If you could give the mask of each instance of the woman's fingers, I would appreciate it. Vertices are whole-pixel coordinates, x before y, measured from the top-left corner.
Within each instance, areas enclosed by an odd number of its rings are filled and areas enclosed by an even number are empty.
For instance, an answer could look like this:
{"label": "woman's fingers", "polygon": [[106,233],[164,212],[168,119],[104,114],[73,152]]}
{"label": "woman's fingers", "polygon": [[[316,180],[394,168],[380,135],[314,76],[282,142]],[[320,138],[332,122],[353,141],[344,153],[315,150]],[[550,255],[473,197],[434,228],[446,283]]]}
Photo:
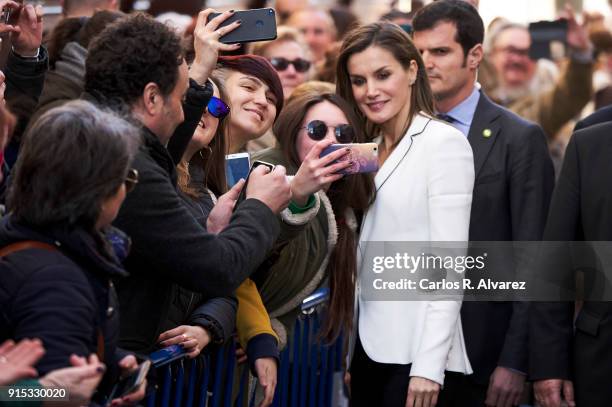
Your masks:
{"label": "woman's fingers", "polygon": [[305,158],[305,160],[311,159],[319,159],[320,156],[324,149],[333,144],[333,141],[328,139],[324,139],[324,140],[319,141],[312,146],[310,150],[307,154]]}
{"label": "woman's fingers", "polygon": [[240,48],[241,44],[227,44],[219,43],[218,48],[221,51],[229,52],[234,51]]}
{"label": "woman's fingers", "polygon": [[207,25],[208,16],[213,13],[217,12],[215,9],[209,8],[199,12],[196,24],[196,29],[203,28]]}
{"label": "woman's fingers", "polygon": [[325,166],[335,161],[340,159],[350,153],[351,150],[350,147],[344,147],[346,148],[341,148],[325,156],[320,158],[320,162],[322,166]]}
{"label": "woman's fingers", "polygon": [[183,348],[187,350],[187,349],[191,349],[196,347],[200,344],[199,343],[197,339],[189,339],[180,343]]}
{"label": "woman's fingers", "polygon": [[226,26],[221,27],[214,31],[219,35],[219,39],[220,38],[224,36],[234,30],[241,25],[242,21],[238,20]]}
{"label": "woman's fingers", "polygon": [[158,341],[163,341],[180,335],[185,333],[185,329],[186,330],[184,326],[179,326],[179,327],[169,330],[163,333],[159,336]]}
{"label": "woman's fingers", "polygon": [[353,165],[353,161],[341,161],[339,162],[325,167],[322,173],[325,177],[331,174],[336,174],[340,171],[350,167]]}
{"label": "woman's fingers", "polygon": [[181,335],[177,335],[177,336],[170,338],[164,341],[160,342],[160,345],[163,347],[167,347],[173,345],[180,344],[184,342],[185,342],[185,338]]}
{"label": "woman's fingers", "polygon": [[15,345],[14,341],[10,340],[7,340],[1,344],[0,347],[0,355],[3,355],[9,352]]}
{"label": "woman's fingers", "polygon": [[343,178],[344,176],[344,174],[333,174],[323,179],[323,185],[330,184]]}
{"label": "woman's fingers", "polygon": [[[207,13],[203,17],[203,22],[208,32],[213,32],[217,30],[221,24],[233,15],[234,11],[232,10],[224,12],[207,22],[208,16],[213,13],[217,13],[217,11],[213,9],[208,9],[201,13]],[[226,28],[222,27],[221,29]]]}

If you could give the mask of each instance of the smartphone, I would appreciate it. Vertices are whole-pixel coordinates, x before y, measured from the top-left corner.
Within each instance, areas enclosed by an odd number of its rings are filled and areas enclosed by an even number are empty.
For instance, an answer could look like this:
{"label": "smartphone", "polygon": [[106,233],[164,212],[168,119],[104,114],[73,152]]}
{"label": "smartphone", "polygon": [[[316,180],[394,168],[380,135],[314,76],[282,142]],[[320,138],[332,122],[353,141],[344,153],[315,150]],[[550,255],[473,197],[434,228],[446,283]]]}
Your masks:
{"label": "smartphone", "polygon": [[531,38],[531,45],[529,51],[530,58],[534,60],[541,59],[552,59],[551,50],[551,44],[555,42],[561,43],[565,45],[567,42],[568,21],[564,19],[553,21],[540,21],[529,24],[529,31]]}
{"label": "smartphone", "polygon": [[[5,24],[14,25],[17,23],[21,9],[21,8],[17,10],[13,10],[9,7],[5,7],[2,11],[2,13],[1,22]],[[15,0],[18,4],[22,5],[23,4],[23,0]]]}
{"label": "smartphone", "polygon": [[246,199],[246,193],[249,180],[250,176],[254,169],[260,166],[267,166],[270,170],[270,172],[274,170],[275,165],[262,161],[256,160],[253,163],[245,180],[246,181],[243,187],[234,207],[234,212],[238,208],[239,204]]}
{"label": "smartphone", "polygon": [[127,376],[120,379],[114,387],[108,400],[107,407],[111,403],[113,399],[120,398],[136,391],[142,384],[145,380],[151,366],[151,360],[146,360],[139,365],[138,368]]}
{"label": "smartphone", "polygon": [[[277,35],[276,17],[275,10],[271,8],[263,8],[261,9],[256,9],[240,11],[236,11],[233,15],[222,23],[219,27],[226,26],[238,20],[242,21],[240,26],[220,38],[220,42],[229,44],[240,43],[245,43],[259,41],[267,41],[276,39]],[[213,13],[208,16],[209,21],[221,13]]]}
{"label": "smartphone", "polygon": [[227,185],[230,189],[241,179],[246,179],[249,173],[250,165],[250,153],[238,153],[234,154],[226,155],[226,177]]}
{"label": "smartphone", "polygon": [[165,365],[172,362],[185,356],[185,352],[182,346],[178,345],[173,345],[163,348],[152,353],[148,356],[153,366],[158,367]]}
{"label": "smartphone", "polygon": [[351,148],[350,152],[334,162],[334,163],[342,161],[353,161],[352,165],[340,171],[339,173],[347,175],[354,174],[375,172],[379,169],[378,156],[378,145],[375,143],[355,143],[351,144],[333,144],[324,149],[320,155],[321,158],[339,149]]}

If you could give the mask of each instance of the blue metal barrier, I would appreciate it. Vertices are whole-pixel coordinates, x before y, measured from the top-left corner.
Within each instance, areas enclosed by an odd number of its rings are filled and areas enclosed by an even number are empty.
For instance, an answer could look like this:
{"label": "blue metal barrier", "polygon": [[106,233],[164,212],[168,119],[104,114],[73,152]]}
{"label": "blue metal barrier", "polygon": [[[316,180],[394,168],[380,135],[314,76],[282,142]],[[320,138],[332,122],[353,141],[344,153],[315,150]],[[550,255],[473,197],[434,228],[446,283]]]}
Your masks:
{"label": "blue metal barrier", "polygon": [[[248,368],[243,370],[243,374],[238,380],[234,379],[236,363],[234,341],[220,348],[212,355],[202,355],[197,359],[189,360],[180,345],[173,345],[150,355],[157,380],[145,403],[147,407],[193,407],[197,401],[197,407],[232,407],[232,397],[236,406],[253,405],[255,393],[248,390]],[[302,314],[296,320],[292,338],[281,353],[278,374],[278,380],[272,407],[331,407],[334,373],[342,370],[342,355],[343,339],[341,335],[333,344],[327,345],[318,340],[321,323],[320,305],[326,302],[329,296],[329,289],[323,287],[305,299],[301,307]],[[234,391],[234,385],[236,381],[239,387]]]}

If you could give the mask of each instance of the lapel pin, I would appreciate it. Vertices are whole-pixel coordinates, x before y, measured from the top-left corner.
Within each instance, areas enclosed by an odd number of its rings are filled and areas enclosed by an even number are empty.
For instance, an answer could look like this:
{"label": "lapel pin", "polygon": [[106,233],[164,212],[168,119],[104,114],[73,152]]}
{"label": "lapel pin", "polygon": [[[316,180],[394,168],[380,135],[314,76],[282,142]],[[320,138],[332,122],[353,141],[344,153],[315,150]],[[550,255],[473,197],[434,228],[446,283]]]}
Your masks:
{"label": "lapel pin", "polygon": [[492,134],[492,132],[489,128],[483,130],[483,135],[485,138],[489,138]]}

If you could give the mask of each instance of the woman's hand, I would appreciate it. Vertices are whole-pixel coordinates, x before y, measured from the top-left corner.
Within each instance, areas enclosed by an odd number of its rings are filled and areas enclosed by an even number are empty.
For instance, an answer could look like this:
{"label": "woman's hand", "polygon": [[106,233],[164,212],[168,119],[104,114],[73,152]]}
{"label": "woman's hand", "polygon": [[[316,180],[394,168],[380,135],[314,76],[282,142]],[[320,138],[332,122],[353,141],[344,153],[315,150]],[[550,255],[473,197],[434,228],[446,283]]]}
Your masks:
{"label": "woman's hand", "polygon": [[240,44],[223,44],[219,40],[222,36],[234,30],[241,24],[239,20],[227,26],[219,28],[220,24],[233,15],[233,11],[227,11],[216,17],[207,23],[208,16],[217,11],[209,8],[199,13],[194,33],[194,39],[195,59],[190,70],[190,77],[195,80],[198,84],[203,85],[215,68],[220,51],[236,51],[240,46]]}
{"label": "woman's hand", "polygon": [[186,325],[182,325],[178,327],[167,331],[161,334],[158,340],[161,346],[165,347],[177,344],[180,344],[187,353],[189,358],[194,358],[199,355],[202,350],[211,342],[211,338],[208,332],[203,328],[199,326]]}
{"label": "woman's hand", "polygon": [[438,397],[440,390],[440,384],[425,378],[415,376],[410,378],[406,403],[406,407],[434,407],[437,403]]}
{"label": "woman's hand", "polygon": [[321,158],[320,155],[325,148],[334,143],[331,139],[318,141],[307,154],[291,182],[292,201],[300,206],[305,206],[310,195],[326,187],[333,182],[342,178],[344,174],[338,174],[337,172],[352,165],[351,161],[343,161],[333,164],[332,163],[346,155],[350,152],[350,148],[339,149]]}
{"label": "woman's hand", "polygon": [[277,363],[275,359],[270,357],[260,358],[255,360],[255,368],[259,384],[263,388],[264,398],[258,407],[267,407],[272,404],[277,383]]}
{"label": "woman's hand", "polygon": [[74,355],[70,356],[70,362],[73,367],[60,369],[49,372],[46,376],[40,379],[40,384],[45,387],[66,388],[69,396],[68,406],[78,406],[89,405],[90,400],[105,372],[105,366],[101,363],[96,355],[92,354],[88,359]]}
{"label": "woman's hand", "polygon": [[235,354],[236,360],[238,365],[245,363],[247,360],[247,356],[245,351],[237,341],[236,343],[236,350]]}
{"label": "woman's hand", "polygon": [[37,339],[33,340],[27,339],[23,339],[17,345],[11,340],[6,341],[0,345],[0,386],[4,386],[12,384],[22,379],[33,378],[37,376],[37,372],[33,367],[37,362],[45,353],[41,341]]}
{"label": "woman's hand", "polygon": [[[145,379],[140,387],[135,391],[124,396],[120,398],[113,399],[111,403],[111,407],[129,406],[136,405],[141,400],[145,397],[147,381]],[[122,372],[122,376],[127,376],[138,368],[138,363],[134,355],[128,355],[119,362],[119,366]]]}

